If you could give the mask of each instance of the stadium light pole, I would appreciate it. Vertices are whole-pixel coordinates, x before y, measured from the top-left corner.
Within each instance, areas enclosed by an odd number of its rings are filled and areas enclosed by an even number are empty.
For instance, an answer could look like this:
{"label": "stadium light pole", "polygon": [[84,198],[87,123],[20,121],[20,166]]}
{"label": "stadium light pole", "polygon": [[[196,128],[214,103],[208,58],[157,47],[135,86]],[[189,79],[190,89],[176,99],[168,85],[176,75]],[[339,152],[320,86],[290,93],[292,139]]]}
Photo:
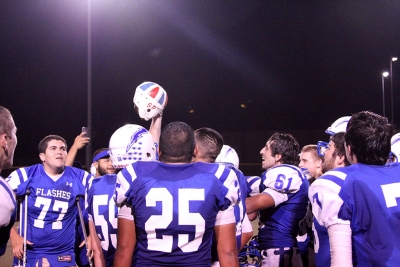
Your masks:
{"label": "stadium light pole", "polygon": [[397,61],[397,57],[392,57],[390,61],[390,74],[391,90],[391,115],[392,123],[394,123],[394,107],[393,90],[393,77],[392,66],[394,61]]}
{"label": "stadium light pole", "polygon": [[383,117],[385,117],[385,101],[384,86],[384,79],[390,74],[387,72],[383,72],[382,75],[382,91],[383,99],[382,97],[383,101]]}
{"label": "stadium light pole", "polygon": [[[87,125],[89,129],[88,134],[91,139],[92,137],[92,78],[91,55],[91,4],[91,0],[86,1],[88,5],[87,14]],[[86,158],[85,162],[86,166],[86,170],[90,172],[91,163],[92,145],[92,140],[86,146]]]}

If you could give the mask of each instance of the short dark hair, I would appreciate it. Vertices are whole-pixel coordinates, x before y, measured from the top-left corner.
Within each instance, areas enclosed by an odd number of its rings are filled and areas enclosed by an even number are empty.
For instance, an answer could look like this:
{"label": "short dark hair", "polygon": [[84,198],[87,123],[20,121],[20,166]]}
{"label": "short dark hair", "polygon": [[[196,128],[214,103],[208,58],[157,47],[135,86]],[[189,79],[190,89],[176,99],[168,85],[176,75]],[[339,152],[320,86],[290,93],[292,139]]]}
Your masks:
{"label": "short dark hair", "polygon": [[195,141],[197,146],[204,152],[206,152],[204,154],[208,157],[214,162],[220,153],[223,146],[224,142],[223,138],[221,134],[215,130],[207,127],[203,127],[198,129],[194,131]]}
{"label": "short dark hair", "polygon": [[48,135],[39,142],[38,148],[39,154],[41,153],[45,153],[48,146],[48,143],[52,140],[58,140],[63,141],[67,150],[67,144],[65,140],[65,139],[58,135]]}
{"label": "short dark hair", "polygon": [[339,132],[330,137],[331,141],[335,144],[335,150],[332,154],[333,158],[337,157],[335,156],[344,157],[344,165],[347,166],[351,165],[346,156],[345,147],[345,132]]}
{"label": "short dark hair", "polygon": [[295,165],[296,167],[299,163],[299,159],[300,145],[296,140],[291,134],[281,133],[274,133],[268,140],[270,143],[271,155],[274,156],[281,153],[281,163],[284,164]]}
{"label": "short dark hair", "polygon": [[393,131],[393,126],[389,124],[387,118],[381,116],[372,112],[366,111],[362,111],[357,113],[353,114],[347,125],[347,128],[345,138],[346,145],[350,146],[352,152],[356,157],[358,163],[373,165],[385,165],[388,159],[391,148],[391,144],[390,142]]}
{"label": "short dark hair", "polygon": [[160,161],[168,163],[190,163],[192,159],[193,154],[195,145],[194,132],[190,126],[183,122],[172,122],[165,126],[161,133],[159,145],[160,153]]}
{"label": "short dark hair", "polygon": [[6,108],[2,106],[0,106],[0,134],[5,134],[10,135],[13,130],[15,126],[12,116],[9,110]]}

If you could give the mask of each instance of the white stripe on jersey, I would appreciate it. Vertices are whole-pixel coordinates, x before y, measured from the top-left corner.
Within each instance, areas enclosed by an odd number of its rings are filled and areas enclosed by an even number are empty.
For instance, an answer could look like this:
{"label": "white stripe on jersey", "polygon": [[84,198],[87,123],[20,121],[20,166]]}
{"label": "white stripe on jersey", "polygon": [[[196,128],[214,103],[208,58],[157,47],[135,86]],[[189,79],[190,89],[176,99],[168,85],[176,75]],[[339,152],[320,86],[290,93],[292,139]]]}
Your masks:
{"label": "white stripe on jersey", "polygon": [[258,195],[260,193],[260,189],[259,189],[261,181],[261,177],[257,176],[248,176],[247,179],[247,183],[249,184],[251,191],[249,195],[252,196]]}
{"label": "white stripe on jersey", "polygon": [[117,175],[116,185],[115,190],[114,199],[117,205],[118,206],[119,206],[125,201],[127,197],[126,194],[127,192],[130,188],[131,182],[135,180],[137,177],[135,170],[133,168],[132,164],[128,165],[125,169],[128,173],[127,177],[124,176],[122,171],[120,171]]}
{"label": "white stripe on jersey", "polygon": [[20,176],[17,171],[20,170],[22,175],[23,180],[24,182],[28,179],[26,171],[26,168],[20,168],[20,169],[13,171],[6,179],[7,183],[9,184],[12,189],[12,190],[16,190],[21,183],[20,178]]}
{"label": "white stripe on jersey", "polygon": [[238,204],[239,196],[238,194],[239,190],[239,181],[237,177],[235,172],[229,168],[222,165],[219,165],[219,166],[215,174],[215,176],[219,179],[220,179],[225,170],[229,170],[229,173],[223,184],[228,190],[228,192],[225,197],[226,198],[232,203],[232,207]]}
{"label": "white stripe on jersey", "polygon": [[21,168],[20,170],[22,174],[24,182],[28,180],[28,176],[26,172],[26,168]]}
{"label": "white stripe on jersey", "polygon": [[85,187],[86,189],[87,187],[87,190],[91,187],[92,183],[94,177],[86,171],[84,171],[84,174],[82,178],[82,183]]}
{"label": "white stripe on jersey", "polygon": [[[320,187],[321,186],[329,189],[337,194],[339,194],[340,190],[341,190],[341,186],[340,186],[334,182],[330,180],[325,179],[321,179],[319,178],[315,180],[311,186],[313,187],[313,190],[309,190],[309,192],[311,192],[316,191],[314,193],[318,191],[316,188]],[[315,190],[314,189],[315,187]],[[309,194],[310,196],[310,193]]]}
{"label": "white stripe on jersey", "polygon": [[331,175],[341,179],[341,180],[345,180],[347,176],[347,174],[339,171],[329,171],[324,174],[325,175]]}

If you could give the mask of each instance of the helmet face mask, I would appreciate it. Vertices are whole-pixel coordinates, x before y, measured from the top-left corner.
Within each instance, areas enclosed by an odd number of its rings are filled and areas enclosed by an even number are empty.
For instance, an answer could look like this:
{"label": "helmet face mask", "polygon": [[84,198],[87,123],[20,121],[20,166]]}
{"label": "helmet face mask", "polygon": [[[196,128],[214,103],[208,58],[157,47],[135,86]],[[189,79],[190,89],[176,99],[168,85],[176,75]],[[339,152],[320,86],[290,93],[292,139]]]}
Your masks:
{"label": "helmet face mask", "polygon": [[109,144],[109,150],[110,158],[115,169],[116,168],[123,168],[128,165],[137,161],[151,161],[156,160],[156,146],[150,133],[146,129],[141,126],[132,124],[128,124],[122,127],[121,127],[114,132],[110,139]]}
{"label": "helmet face mask", "polygon": [[155,83],[151,82],[144,82],[137,87],[135,93],[133,100],[135,107],[135,109],[138,113],[140,117],[146,120],[149,120],[162,113],[164,109],[167,104],[168,98],[166,91],[159,85]]}
{"label": "helmet face mask", "polygon": [[317,146],[317,152],[319,156],[323,157],[325,155],[325,151],[329,148],[329,144],[328,142],[318,141]]}

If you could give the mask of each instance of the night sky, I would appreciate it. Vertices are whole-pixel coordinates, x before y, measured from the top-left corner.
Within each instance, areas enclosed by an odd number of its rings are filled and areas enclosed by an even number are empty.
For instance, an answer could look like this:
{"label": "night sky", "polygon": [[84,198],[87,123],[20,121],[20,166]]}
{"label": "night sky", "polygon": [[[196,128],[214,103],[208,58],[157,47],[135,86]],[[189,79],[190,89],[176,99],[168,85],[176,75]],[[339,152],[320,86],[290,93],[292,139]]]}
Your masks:
{"label": "night sky", "polygon": [[[382,71],[388,71],[391,57],[400,55],[400,0],[372,1],[265,1],[237,0],[227,1],[205,0],[132,0],[128,1],[92,0],[92,57],[93,131],[92,150],[108,146],[109,137],[119,127],[127,123],[141,124],[147,128],[151,122],[141,121],[134,110],[132,100],[136,87],[144,81],[152,81],[160,84],[168,93],[169,101],[163,117],[163,125],[176,120],[185,121],[195,129],[206,125],[221,132],[238,131],[293,131],[305,129],[325,129],[337,118],[363,110],[369,110],[382,114]],[[14,165],[32,164],[26,158],[37,157],[37,144],[47,134],[60,134],[71,146],[75,137],[87,123],[87,2],[82,0],[56,1],[52,0],[1,1],[0,18],[0,104],[10,109],[18,128],[18,142]],[[393,62],[394,121],[400,123],[400,62]],[[390,77],[385,79],[386,115],[391,119]]]}

